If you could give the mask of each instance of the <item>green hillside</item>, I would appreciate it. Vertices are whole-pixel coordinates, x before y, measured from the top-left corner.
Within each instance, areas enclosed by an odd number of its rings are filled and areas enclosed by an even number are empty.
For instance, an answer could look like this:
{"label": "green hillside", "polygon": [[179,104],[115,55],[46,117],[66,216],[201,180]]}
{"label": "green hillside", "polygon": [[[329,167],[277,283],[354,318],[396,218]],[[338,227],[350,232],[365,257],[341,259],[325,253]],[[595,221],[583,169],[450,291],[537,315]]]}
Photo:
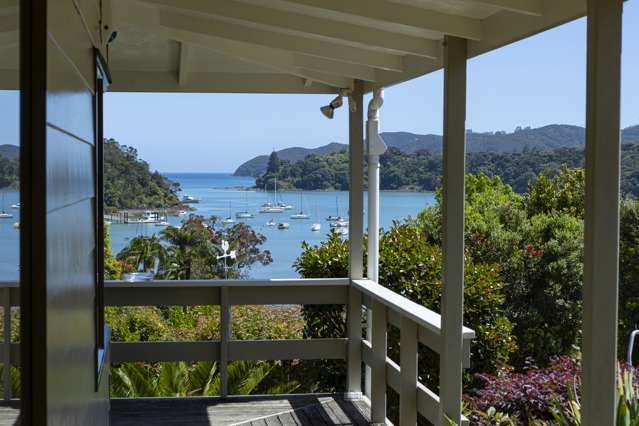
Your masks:
{"label": "green hillside", "polygon": [[[483,173],[489,176],[499,176],[517,192],[522,193],[527,190],[529,181],[534,180],[537,175],[546,171],[558,171],[561,167],[576,168],[584,167],[584,150],[577,148],[559,148],[552,150],[530,149],[526,148],[521,152],[492,153],[488,152],[472,152],[467,155],[466,172],[472,174]],[[303,160],[295,162],[280,161],[277,170],[266,173],[256,180],[256,186],[272,188],[276,176],[278,188],[287,189],[312,190],[348,190],[348,156],[346,150],[322,156],[310,155]],[[413,153],[405,153],[397,148],[390,148],[380,159],[380,186],[382,190],[435,190],[440,186],[442,159],[441,154],[424,151]],[[624,195],[639,197],[639,144],[624,144],[622,148],[622,191]]]}

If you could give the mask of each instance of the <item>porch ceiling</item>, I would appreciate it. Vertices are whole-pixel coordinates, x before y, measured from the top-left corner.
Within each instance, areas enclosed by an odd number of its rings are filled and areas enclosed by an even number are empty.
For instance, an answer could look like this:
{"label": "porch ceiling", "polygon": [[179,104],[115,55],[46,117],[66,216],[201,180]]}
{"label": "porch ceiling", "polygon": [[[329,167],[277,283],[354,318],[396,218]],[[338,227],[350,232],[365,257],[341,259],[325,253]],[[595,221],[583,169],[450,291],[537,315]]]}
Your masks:
{"label": "porch ceiling", "polygon": [[376,85],[389,86],[439,69],[442,65],[442,41],[446,34],[470,39],[470,56],[483,53],[584,15],[585,0],[228,0],[112,0],[112,26],[119,34],[108,51],[114,80],[113,91],[332,93],[338,89],[351,87],[354,79],[364,80],[367,91]]}
{"label": "porch ceiling", "polygon": [[[364,80],[366,91],[377,85],[388,86],[437,70],[442,66],[442,44],[445,34],[469,39],[469,55],[473,57],[585,15],[585,0],[250,0],[111,0],[101,4],[112,9],[103,23],[118,35],[108,48],[108,58],[114,82],[110,90],[126,92],[227,92],[250,93],[335,93],[340,88],[352,87],[354,79]],[[16,66],[17,62],[17,0],[0,0],[0,80],[0,86],[8,88],[17,82]],[[77,0],[80,5],[90,0]]]}

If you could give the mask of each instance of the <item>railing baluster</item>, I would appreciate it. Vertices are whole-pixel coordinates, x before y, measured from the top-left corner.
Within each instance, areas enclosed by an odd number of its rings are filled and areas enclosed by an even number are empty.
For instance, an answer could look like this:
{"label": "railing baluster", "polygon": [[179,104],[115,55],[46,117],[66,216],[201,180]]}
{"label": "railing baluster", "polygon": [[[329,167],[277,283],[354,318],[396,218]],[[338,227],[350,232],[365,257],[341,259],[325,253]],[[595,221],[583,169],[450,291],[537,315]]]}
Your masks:
{"label": "railing baluster", "polygon": [[374,299],[372,313],[372,347],[373,357],[371,379],[371,423],[378,425],[385,425],[386,419],[386,366],[387,344],[387,317],[386,306],[378,301]]}
{"label": "railing baluster", "polygon": [[418,347],[417,341],[418,337],[418,332],[416,323],[405,317],[401,317],[400,344],[400,364],[401,380],[400,403],[400,426],[414,426],[417,421],[417,379],[418,357],[417,353]]}
{"label": "railing baluster", "polygon": [[348,375],[347,390],[354,398],[356,394],[361,395],[361,374],[362,356],[361,351],[362,329],[362,297],[360,291],[350,286],[348,293],[349,300],[347,306],[348,336]]}
{"label": "railing baluster", "polygon": [[[365,371],[364,386],[365,388],[364,393],[370,400],[371,396],[371,378],[372,372],[370,366],[366,365],[365,367]],[[372,309],[368,308],[366,310],[366,340],[372,343],[372,331],[373,327],[372,322]]]}
{"label": "railing baluster", "polygon": [[221,396],[224,397],[228,396],[228,354],[229,342],[232,336],[231,323],[231,307],[229,303],[229,291],[228,287],[220,287],[220,359],[219,363],[220,373]]}
{"label": "railing baluster", "polygon": [[3,361],[4,365],[3,374],[3,381],[4,387],[3,396],[5,401],[10,400],[12,396],[11,371],[11,311],[10,288],[6,286],[3,290],[4,328],[3,351]]}

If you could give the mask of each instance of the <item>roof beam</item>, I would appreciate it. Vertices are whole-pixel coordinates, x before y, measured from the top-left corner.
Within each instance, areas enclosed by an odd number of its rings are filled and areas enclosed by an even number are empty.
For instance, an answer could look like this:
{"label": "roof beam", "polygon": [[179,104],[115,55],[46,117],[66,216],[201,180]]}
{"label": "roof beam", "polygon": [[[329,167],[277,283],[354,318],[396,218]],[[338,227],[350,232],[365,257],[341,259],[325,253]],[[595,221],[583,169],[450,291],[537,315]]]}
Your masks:
{"label": "roof beam", "polygon": [[542,0],[463,0],[469,3],[474,3],[497,7],[501,9],[523,14],[535,16],[542,16]]}
{"label": "roof beam", "polygon": [[178,84],[183,87],[187,81],[189,70],[190,61],[191,49],[188,43],[181,42],[180,45],[179,61],[178,68]]}
{"label": "roof beam", "polygon": [[302,69],[299,65],[295,63],[294,56],[289,52],[278,50],[265,48],[245,43],[229,40],[206,36],[201,36],[168,32],[167,36],[185,43],[202,46],[219,53],[246,61],[265,66],[274,70],[338,88],[349,88],[352,84],[352,80],[336,75],[316,70],[311,71]]}
{"label": "roof beam", "polygon": [[404,26],[451,35],[478,41],[481,37],[481,22],[476,19],[434,11],[408,5],[377,0],[285,0],[289,3],[320,9],[347,15],[355,16],[377,21],[388,22]]}
{"label": "roof beam", "polygon": [[388,53],[379,52],[317,40],[309,39],[302,40],[298,37],[274,32],[261,30],[223,22],[216,22],[191,16],[161,11],[160,16],[160,25],[167,29],[184,34],[188,33],[238,41],[262,46],[350,63],[359,64],[392,71],[402,71],[402,57]]}
{"label": "roof beam", "polygon": [[[207,92],[216,93],[304,93],[335,94],[335,88],[315,82],[305,86],[307,80],[294,76],[283,74],[253,73],[228,73],[224,72],[206,73],[193,72],[189,74],[189,79],[183,87],[179,85],[173,72],[157,72],[112,70],[113,78],[113,83],[108,89],[113,92],[170,92],[193,93]],[[3,70],[0,70],[0,87],[4,88]],[[14,81],[12,88],[17,87],[17,73],[14,73]]]}
{"label": "roof beam", "polygon": [[302,37],[310,35],[323,38],[338,43],[346,43],[371,49],[375,48],[392,51],[403,54],[409,54],[427,57],[437,57],[440,53],[440,48],[438,42],[419,37],[410,36],[359,25],[345,25],[340,22],[276,9],[241,3],[229,0],[221,1],[197,0],[144,0],[148,3],[169,7],[181,11],[185,11],[228,19],[240,24],[244,23],[257,24],[265,28],[280,32],[290,32]]}

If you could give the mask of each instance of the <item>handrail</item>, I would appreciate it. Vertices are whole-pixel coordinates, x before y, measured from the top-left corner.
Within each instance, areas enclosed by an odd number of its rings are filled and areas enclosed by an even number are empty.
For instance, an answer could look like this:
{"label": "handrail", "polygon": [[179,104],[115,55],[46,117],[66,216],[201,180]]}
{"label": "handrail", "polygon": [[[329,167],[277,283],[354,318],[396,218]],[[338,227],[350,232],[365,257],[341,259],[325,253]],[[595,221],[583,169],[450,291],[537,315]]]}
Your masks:
{"label": "handrail", "polygon": [[[436,334],[441,334],[441,315],[423,306],[418,304],[395,292],[370,280],[352,280],[354,287],[388,307],[401,315],[409,318],[419,325]],[[462,335],[464,339],[474,339],[476,336],[474,330],[463,326]]]}
{"label": "handrail", "polygon": [[[220,340],[187,342],[111,342],[111,363],[134,361],[149,362],[215,360],[219,362],[220,371],[225,375],[228,362],[241,359],[279,360],[284,359],[345,359],[356,352],[372,372],[367,394],[371,401],[371,409],[375,418],[385,418],[386,389],[389,385],[400,394],[400,417],[412,424],[417,411],[436,425],[439,421],[440,400],[438,396],[417,380],[417,341],[438,353],[441,349],[441,315],[397,293],[370,280],[350,280],[346,278],[321,278],[317,279],[216,280],[183,280],[138,282],[110,281],[105,282],[105,306],[219,305],[222,314],[220,318]],[[362,307],[367,307],[372,315],[372,335],[365,340],[361,338],[361,333],[349,333],[350,338],[239,341],[232,338],[230,306],[243,304],[340,304],[349,306],[349,322],[353,327],[362,326]],[[389,323],[400,329],[400,364],[393,363],[387,356],[387,329]],[[17,282],[0,281],[0,301],[5,308],[19,305],[19,287]],[[18,365],[19,343],[8,343],[5,337],[2,347],[2,359],[5,365]],[[463,366],[468,368],[470,360],[470,341],[475,338],[475,331],[463,326],[462,335]],[[10,376],[4,374],[5,398],[10,398]],[[5,312],[5,333],[9,333],[10,325]],[[466,424],[468,419],[463,418],[461,423]],[[223,384],[222,393],[226,394]]]}

